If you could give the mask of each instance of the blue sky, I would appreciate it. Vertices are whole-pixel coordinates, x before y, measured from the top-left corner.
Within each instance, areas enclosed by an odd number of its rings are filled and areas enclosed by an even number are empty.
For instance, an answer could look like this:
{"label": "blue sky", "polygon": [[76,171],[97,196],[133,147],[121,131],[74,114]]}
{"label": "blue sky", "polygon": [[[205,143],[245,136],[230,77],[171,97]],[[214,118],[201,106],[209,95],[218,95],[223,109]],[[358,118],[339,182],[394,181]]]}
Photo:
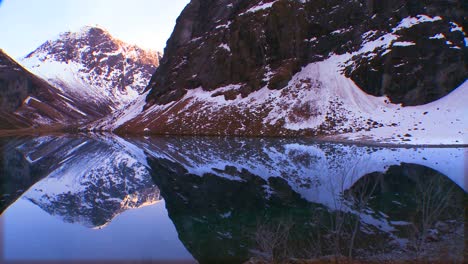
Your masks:
{"label": "blue sky", "polygon": [[145,48],[162,51],[174,27],[176,19],[189,0],[134,0],[130,1],[118,0],[0,0],[0,48],[15,58],[21,57],[32,51],[47,40],[56,38],[61,32],[78,30],[84,25],[98,25],[106,29],[115,37],[129,43],[133,43]]}

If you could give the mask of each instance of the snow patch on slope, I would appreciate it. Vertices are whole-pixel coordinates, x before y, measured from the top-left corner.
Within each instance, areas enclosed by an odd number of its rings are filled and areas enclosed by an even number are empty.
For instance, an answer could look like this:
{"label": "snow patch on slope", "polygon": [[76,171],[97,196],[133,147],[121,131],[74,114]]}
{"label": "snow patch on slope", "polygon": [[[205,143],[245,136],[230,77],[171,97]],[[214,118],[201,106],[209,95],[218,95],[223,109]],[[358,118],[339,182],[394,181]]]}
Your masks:
{"label": "snow patch on slope", "polygon": [[92,130],[96,130],[111,131],[115,129],[142,113],[146,98],[149,92],[145,92],[137,97],[136,99],[124,108],[116,111],[115,113],[109,116],[91,123],[87,125],[84,129]]}
{"label": "snow patch on slope", "polygon": [[465,81],[462,85],[453,91],[448,95],[434,102],[425,105],[401,107],[394,105],[387,107],[380,107],[379,111],[372,113],[376,119],[387,124],[391,122],[397,125],[374,128],[372,131],[362,131],[344,134],[338,137],[357,141],[364,140],[402,144],[408,143],[413,144],[435,144],[448,145],[453,144],[458,145],[463,144],[467,144],[468,122],[468,107],[466,103],[468,99],[468,81]]}
{"label": "snow patch on slope", "polygon": [[434,17],[430,17],[426,15],[418,15],[415,17],[407,17],[402,20],[393,30],[394,33],[399,30],[412,27],[415,25],[422,23],[439,21],[443,19],[439,16]]}
{"label": "snow patch on slope", "polygon": [[246,11],[238,15],[241,16],[250,13],[254,13],[259,11],[267,9],[272,7],[272,5],[277,1],[275,1],[267,3],[261,2],[257,5],[254,6],[250,8]]}
{"label": "snow patch on slope", "polygon": [[[31,58],[21,60],[23,65],[35,74],[48,81],[52,86],[56,87],[64,93],[70,95],[80,98],[86,101],[98,102],[119,108],[134,100],[139,93],[131,89],[127,88],[125,92],[121,92],[117,87],[112,87],[104,81],[101,83],[108,86],[101,87],[100,85],[91,85],[89,79],[89,74],[86,73],[82,64],[72,61],[66,62],[61,62],[38,57],[31,57]],[[118,74],[116,71],[112,74]]]}

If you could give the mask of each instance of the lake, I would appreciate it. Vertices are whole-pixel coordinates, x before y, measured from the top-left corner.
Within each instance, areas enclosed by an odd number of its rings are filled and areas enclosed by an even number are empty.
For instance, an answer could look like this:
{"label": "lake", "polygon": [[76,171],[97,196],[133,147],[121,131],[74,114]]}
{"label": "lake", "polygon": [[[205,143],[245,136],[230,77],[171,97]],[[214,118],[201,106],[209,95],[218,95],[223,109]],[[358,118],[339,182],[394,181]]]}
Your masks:
{"label": "lake", "polygon": [[465,251],[467,183],[465,176],[466,148],[397,148],[318,142],[306,139],[189,137],[138,137],[124,138],[109,134],[85,134],[81,135],[56,135],[36,137],[0,137],[1,232],[3,243],[0,254],[4,261],[151,261],[185,263],[243,263],[249,260],[285,262],[290,259],[350,259],[380,262],[387,260],[440,260],[463,263]]}

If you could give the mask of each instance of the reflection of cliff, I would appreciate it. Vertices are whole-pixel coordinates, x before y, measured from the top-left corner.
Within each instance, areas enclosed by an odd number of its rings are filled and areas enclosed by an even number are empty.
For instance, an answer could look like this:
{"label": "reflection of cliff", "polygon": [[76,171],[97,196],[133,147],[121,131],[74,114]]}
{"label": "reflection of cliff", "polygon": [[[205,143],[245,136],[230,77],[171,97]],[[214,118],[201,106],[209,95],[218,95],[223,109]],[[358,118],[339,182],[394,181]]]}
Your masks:
{"label": "reflection of cliff", "polygon": [[368,174],[358,180],[346,193],[352,195],[363,190],[370,191],[364,186],[376,186],[372,193],[372,198],[369,203],[371,207],[383,212],[392,219],[397,219],[403,221],[408,221],[412,219],[418,218],[421,213],[418,208],[422,198],[433,204],[427,204],[425,210],[429,210],[431,206],[441,207],[437,211],[444,217],[454,217],[453,213],[461,214],[459,206],[463,205],[464,191],[444,175],[434,170],[420,165],[403,163],[399,166],[392,166],[384,173],[374,173]]}
{"label": "reflection of cliff", "polygon": [[[42,137],[24,141],[15,148],[22,153],[23,161],[29,165],[48,169],[42,173],[43,180],[37,183],[25,193],[24,197],[37,205],[49,213],[57,216],[70,223],[78,223],[90,227],[100,227],[110,222],[115,216],[128,209],[139,207],[159,201],[159,190],[154,184],[145,165],[145,160],[140,157],[140,153],[131,152],[125,142],[113,137],[98,137],[100,138],[64,136],[62,137]],[[30,175],[36,175],[33,171]]]}
{"label": "reflection of cliff", "polygon": [[253,236],[257,224],[264,222],[279,222],[284,218],[290,218],[298,223],[295,232],[300,232],[302,228],[312,224],[312,213],[316,210],[326,210],[323,206],[307,202],[300,195],[293,191],[286,181],[280,178],[271,178],[267,181],[245,170],[240,171],[233,167],[228,167],[222,172],[242,179],[242,181],[234,181],[211,174],[206,174],[202,177],[190,173],[180,164],[162,159],[152,159],[149,163],[152,168],[154,182],[159,186],[171,219],[175,224],[181,240],[194,257],[201,263],[240,263],[248,258],[251,249],[255,247]]}
{"label": "reflection of cliff", "polygon": [[404,239],[400,241],[413,257],[436,258],[451,254],[460,261],[463,257],[464,229],[464,201],[468,196],[463,190],[444,175],[434,170],[420,165],[403,163],[399,166],[392,166],[384,173],[371,173],[359,179],[350,189],[345,191],[346,197],[356,205],[362,202],[362,197],[367,197],[366,206],[372,210],[375,218],[385,219],[392,228],[391,232]]}
{"label": "reflection of cliff", "polygon": [[[425,257],[439,259],[441,255],[427,253],[431,247],[451,249],[448,258],[459,259],[464,249],[453,245],[453,232],[440,233],[438,238],[428,235],[421,237],[414,229],[409,230],[404,227],[424,223],[427,234],[441,231],[430,231],[435,225],[459,228],[463,221],[460,217],[464,192],[458,185],[441,173],[422,165],[399,163],[396,158],[414,160],[420,158],[418,151],[428,154],[422,161],[443,164],[437,151],[446,154],[446,150],[429,150],[387,149],[323,144],[292,144],[285,140],[239,139],[163,139],[159,138],[135,142],[150,154],[149,162],[155,183],[159,186],[170,216],[178,230],[180,239],[195,258],[202,263],[240,263],[252,257],[261,258],[271,261],[292,258],[316,258],[329,255],[371,260],[402,259],[410,260]],[[454,196],[446,195],[453,205],[441,209],[440,214],[429,222],[417,211],[422,201],[429,196],[441,198],[441,190],[451,190]],[[415,187],[431,182],[440,182],[439,189],[433,188],[425,193],[413,191]],[[425,238],[425,249],[414,242]],[[459,150],[452,149],[455,161]]]}

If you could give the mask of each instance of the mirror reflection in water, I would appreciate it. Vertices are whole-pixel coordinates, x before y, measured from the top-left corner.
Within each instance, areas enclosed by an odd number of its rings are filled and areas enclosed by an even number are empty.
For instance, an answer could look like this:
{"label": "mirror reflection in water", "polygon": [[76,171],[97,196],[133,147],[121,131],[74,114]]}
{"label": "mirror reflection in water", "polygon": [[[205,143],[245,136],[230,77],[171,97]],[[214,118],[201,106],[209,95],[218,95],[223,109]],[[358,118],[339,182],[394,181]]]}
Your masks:
{"label": "mirror reflection in water", "polygon": [[56,135],[40,137],[13,137],[0,139],[1,211],[5,260],[171,260],[205,263],[286,263],[292,259],[315,260],[361,260],[375,262],[387,261],[442,260],[462,263],[464,259],[466,186],[464,175],[464,148],[392,148],[339,144],[296,139],[225,138],[205,137],[166,137],[122,138],[112,135]]}

